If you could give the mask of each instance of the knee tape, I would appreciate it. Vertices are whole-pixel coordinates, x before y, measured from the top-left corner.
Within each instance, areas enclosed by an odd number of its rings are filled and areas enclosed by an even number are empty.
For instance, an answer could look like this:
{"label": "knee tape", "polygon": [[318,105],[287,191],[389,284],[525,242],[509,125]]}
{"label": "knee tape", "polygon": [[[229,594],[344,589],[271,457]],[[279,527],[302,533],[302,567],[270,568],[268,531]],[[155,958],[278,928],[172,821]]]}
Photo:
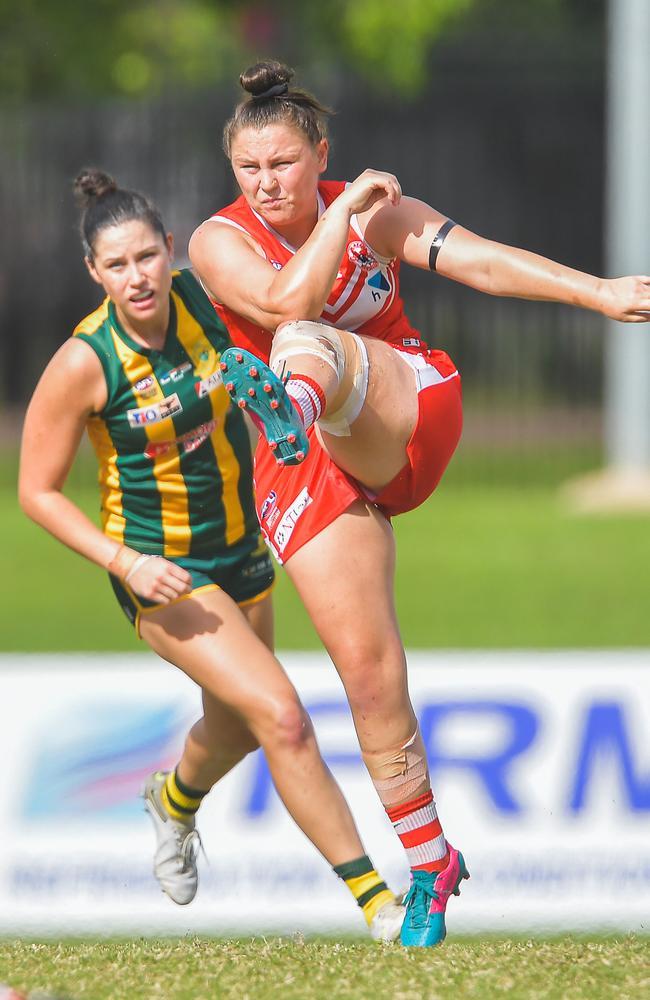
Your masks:
{"label": "knee tape", "polygon": [[338,388],[319,424],[323,431],[336,436],[349,436],[351,423],[357,418],[363,406],[367,393],[369,368],[367,350],[361,338],[347,331],[340,331],[321,323],[300,320],[282,324],[274,336],[269,365],[278,377],[283,377],[286,366],[291,368],[291,359],[301,353],[316,357],[332,368],[337,377]]}
{"label": "knee tape", "polygon": [[338,342],[338,333],[321,323],[300,320],[281,324],[274,336],[270,357],[270,366],[278,377],[284,377],[286,367],[291,368],[291,359],[298,355],[306,354],[317,358],[326,363],[334,372],[340,382],[345,365],[344,353]]}
{"label": "knee tape", "polygon": [[425,748],[418,728],[410,740],[398,748],[361,754],[383,806],[390,808],[417,797],[430,789],[430,785]]}

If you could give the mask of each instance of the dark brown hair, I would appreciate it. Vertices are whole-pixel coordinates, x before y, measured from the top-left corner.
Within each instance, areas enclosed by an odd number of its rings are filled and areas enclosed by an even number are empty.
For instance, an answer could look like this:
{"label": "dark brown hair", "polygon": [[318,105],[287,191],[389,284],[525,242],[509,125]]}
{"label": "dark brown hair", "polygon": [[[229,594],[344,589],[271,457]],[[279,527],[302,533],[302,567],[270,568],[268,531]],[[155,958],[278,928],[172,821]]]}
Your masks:
{"label": "dark brown hair", "polygon": [[250,96],[239,104],[223,129],[223,146],[226,154],[230,159],[232,140],[236,132],[245,127],[260,129],[271,124],[282,123],[290,125],[302,131],[314,146],[327,136],[327,119],[333,112],[305,90],[290,87],[294,71],[278,61],[259,62],[240,75],[240,84]]}
{"label": "dark brown hair", "polygon": [[80,232],[85,256],[92,260],[94,256],[94,245],[99,232],[105,228],[134,220],[141,220],[149,224],[154,232],[158,233],[165,241],[166,232],[158,209],[144,196],[138,192],[119,188],[116,182],[110,175],[96,168],[84,168],[76,178],[73,185],[74,194],[82,210],[80,225]]}

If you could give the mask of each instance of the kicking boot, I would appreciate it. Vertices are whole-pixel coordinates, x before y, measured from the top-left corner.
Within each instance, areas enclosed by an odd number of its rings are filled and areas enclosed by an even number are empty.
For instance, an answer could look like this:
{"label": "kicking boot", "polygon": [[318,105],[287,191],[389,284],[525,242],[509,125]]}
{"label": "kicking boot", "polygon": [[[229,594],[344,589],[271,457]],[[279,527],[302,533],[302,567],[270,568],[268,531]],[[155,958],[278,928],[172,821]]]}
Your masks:
{"label": "kicking boot", "polygon": [[404,946],[427,947],[434,946],[442,942],[446,936],[445,911],[450,894],[460,895],[460,882],[470,877],[461,853],[448,845],[449,859],[447,867],[439,872],[429,872],[417,869],[411,871],[411,885],[405,899],[406,912],[401,931],[401,941]]}
{"label": "kicking boot", "polygon": [[250,415],[265,437],[279,466],[301,464],[310,448],[303,424],[286,391],[284,384],[266,364],[247,351],[239,348],[228,348],[221,356],[221,368],[224,385],[232,400]]}
{"label": "kicking boot", "polygon": [[200,839],[193,816],[188,822],[178,821],[169,815],[162,802],[161,795],[167,776],[165,772],[155,772],[147,780],[142,794],[146,810],[151,817],[156,835],[157,845],[154,857],[154,873],[163,891],[175,902],[180,905],[185,905],[192,901],[196,893],[198,885],[198,876],[196,859],[200,845]]}
{"label": "kicking boot", "polygon": [[401,896],[385,903],[375,915],[370,924],[370,934],[375,941],[392,942],[399,938],[405,914],[404,904]]}

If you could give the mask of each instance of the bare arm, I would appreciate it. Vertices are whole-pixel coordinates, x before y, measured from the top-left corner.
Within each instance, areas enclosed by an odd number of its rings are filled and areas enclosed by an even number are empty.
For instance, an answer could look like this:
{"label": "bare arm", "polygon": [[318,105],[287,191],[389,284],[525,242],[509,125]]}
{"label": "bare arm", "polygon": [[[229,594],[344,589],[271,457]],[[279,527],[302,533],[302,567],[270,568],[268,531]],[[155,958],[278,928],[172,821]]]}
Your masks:
{"label": "bare arm", "polygon": [[[81,340],[70,339],[62,346],[49,363],[37,386],[27,411],[22,440],[19,480],[19,501],[24,513],[64,544],[96,564],[126,578],[139,556],[137,552],[127,549],[105,535],[62,491],[88,419],[92,413],[101,410],[106,400],[106,385],[100,363],[92,349]],[[188,591],[189,573],[162,559],[150,559],[135,570],[128,583],[141,595],[165,603],[170,599]]]}
{"label": "bare arm", "polygon": [[80,509],[61,492],[63,488],[90,414],[103,406],[102,395],[106,393],[101,365],[91,349],[83,341],[68,340],[50,362],[38,384],[28,408],[23,431],[19,480],[19,500],[23,510],[28,516],[64,544],[105,569],[117,552],[119,545],[104,535]]}
{"label": "bare arm", "polygon": [[[650,320],[650,277],[642,275],[613,279],[600,278],[563,265],[528,251],[487,240],[458,225],[449,232],[439,251],[436,270],[443,275],[492,295],[559,302],[597,311],[615,319],[628,322],[645,322]],[[446,218],[424,203],[410,198],[403,198],[397,207],[382,205],[368,213],[364,220],[366,236],[371,245],[390,256],[396,256],[417,267],[428,269],[430,244]]]}
{"label": "bare arm", "polygon": [[379,200],[397,201],[400,194],[398,182],[392,175],[371,171],[366,171],[332,203],[318,221],[310,236],[281,270],[274,268],[263,256],[252,238],[230,225],[208,221],[199,226],[190,240],[189,253],[193,265],[214,298],[253,323],[273,332],[284,321],[295,319],[318,319],[331,292],[346,244],[351,216]]}

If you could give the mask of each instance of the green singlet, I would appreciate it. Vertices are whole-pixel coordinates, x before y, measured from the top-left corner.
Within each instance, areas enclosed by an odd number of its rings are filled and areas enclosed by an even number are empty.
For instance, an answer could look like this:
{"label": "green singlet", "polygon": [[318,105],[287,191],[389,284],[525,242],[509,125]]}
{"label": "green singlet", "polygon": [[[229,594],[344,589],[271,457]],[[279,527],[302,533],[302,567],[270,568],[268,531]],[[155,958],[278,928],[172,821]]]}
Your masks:
{"label": "green singlet", "polygon": [[[163,350],[155,351],[137,344],[120,325],[110,298],[77,326],[73,334],[88,343],[101,361],[109,394],[104,410],[90,417],[87,430],[99,463],[102,528],[109,537],[140,552],[161,555],[183,564],[186,560],[213,565],[221,559],[224,568],[254,553],[257,561],[262,557],[258,522],[253,500],[252,461],[248,435],[241,412],[233,407],[223,385],[219,364],[221,352],[230,344],[228,334],[190,270],[173,272],[169,325]],[[266,589],[272,581],[273,572],[269,562],[264,577]],[[231,595],[238,600],[250,598],[252,594]]]}

